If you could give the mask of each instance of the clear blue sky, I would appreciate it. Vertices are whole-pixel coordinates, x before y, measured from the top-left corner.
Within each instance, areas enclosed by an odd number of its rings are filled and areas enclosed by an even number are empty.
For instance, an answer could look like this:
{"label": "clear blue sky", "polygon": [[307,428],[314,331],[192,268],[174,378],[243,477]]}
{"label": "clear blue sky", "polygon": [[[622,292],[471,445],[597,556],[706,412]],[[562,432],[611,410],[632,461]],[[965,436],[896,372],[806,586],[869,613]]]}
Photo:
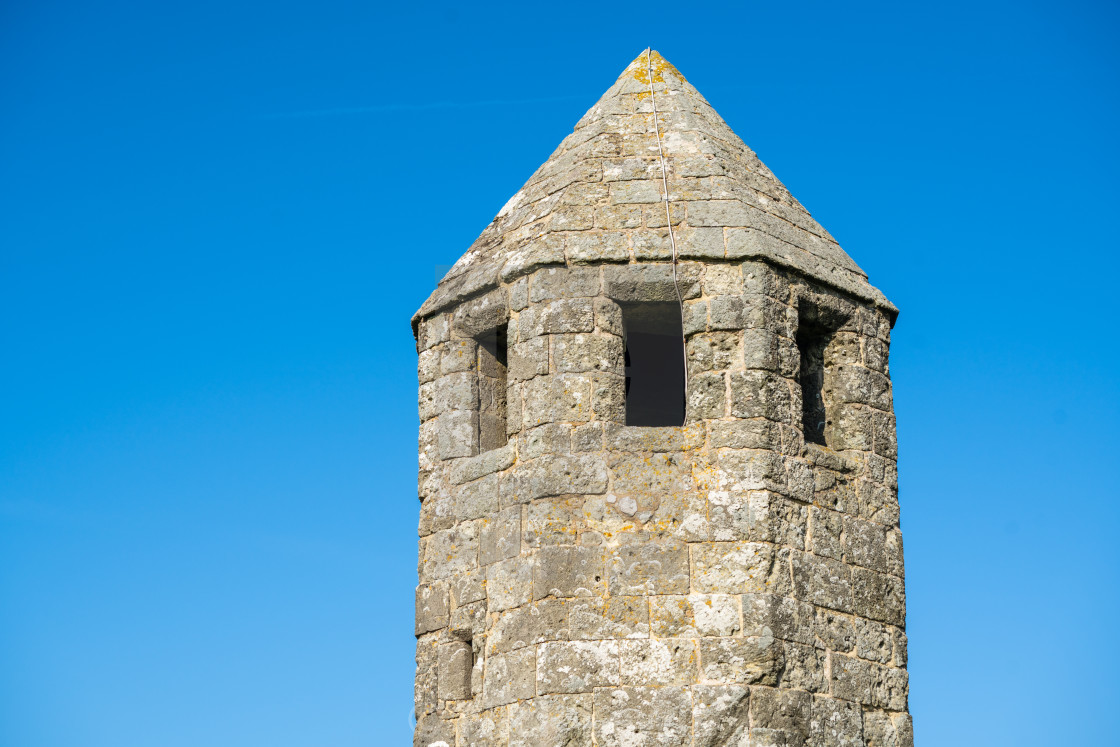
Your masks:
{"label": "clear blue sky", "polygon": [[1116,745],[1118,590],[1120,354],[1117,337],[1120,12],[1113,2],[1029,2],[470,5],[282,2],[98,3],[10,0],[0,10],[0,746],[24,747],[337,747],[409,744],[415,571],[415,354],[408,319],[433,287],[437,267],[451,264],[629,62],[651,43],[684,73],[901,309],[891,354],[901,446],[901,498],[908,582],[912,709],[921,746]]}

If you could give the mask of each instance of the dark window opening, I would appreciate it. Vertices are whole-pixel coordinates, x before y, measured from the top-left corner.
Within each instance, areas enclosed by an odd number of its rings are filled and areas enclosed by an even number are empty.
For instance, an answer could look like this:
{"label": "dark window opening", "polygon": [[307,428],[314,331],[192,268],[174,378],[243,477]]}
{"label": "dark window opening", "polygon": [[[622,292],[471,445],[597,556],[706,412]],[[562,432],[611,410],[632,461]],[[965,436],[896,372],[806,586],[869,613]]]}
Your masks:
{"label": "dark window opening", "polygon": [[478,419],[478,441],[480,453],[504,446],[507,442],[507,327],[503,325],[477,338],[479,344],[477,369],[478,373],[479,408]]}
{"label": "dark window opening", "polygon": [[802,422],[805,441],[827,446],[826,439],[827,412],[824,399],[825,379],[825,351],[830,341],[831,333],[825,328],[802,319],[799,324],[796,341],[800,355],[800,371],[799,378],[802,394]]}
{"label": "dark window opening", "polygon": [[625,424],[633,426],[683,426],[685,412],[685,389],[683,331],[680,307],[675,303],[646,303],[622,306],[624,334],[625,392],[626,407]]}

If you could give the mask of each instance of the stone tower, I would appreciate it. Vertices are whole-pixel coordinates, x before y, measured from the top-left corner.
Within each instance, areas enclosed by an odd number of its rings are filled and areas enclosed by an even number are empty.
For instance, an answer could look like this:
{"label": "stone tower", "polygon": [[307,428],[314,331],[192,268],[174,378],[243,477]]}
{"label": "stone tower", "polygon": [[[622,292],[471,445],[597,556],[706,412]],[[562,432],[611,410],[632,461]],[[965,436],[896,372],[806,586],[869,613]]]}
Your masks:
{"label": "stone tower", "polygon": [[896,440],[887,353],[896,309],[676,69],[655,52],[642,52],[488,226],[413,318],[419,353],[419,583],[416,599],[415,745],[533,747],[910,746],[903,560],[897,497]]}

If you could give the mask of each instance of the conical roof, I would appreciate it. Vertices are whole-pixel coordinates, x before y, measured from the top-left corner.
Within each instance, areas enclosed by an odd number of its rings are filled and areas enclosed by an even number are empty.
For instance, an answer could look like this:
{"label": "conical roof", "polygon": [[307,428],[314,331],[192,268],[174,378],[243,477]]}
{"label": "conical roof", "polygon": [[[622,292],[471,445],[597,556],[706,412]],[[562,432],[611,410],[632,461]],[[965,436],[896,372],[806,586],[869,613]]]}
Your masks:
{"label": "conical roof", "polygon": [[[714,261],[756,258],[778,264],[881,307],[893,316],[898,310],[867,280],[867,276],[678,71],[656,51],[645,51],[636,58],[576,125],[574,130],[504,207],[448,273],[414,317],[414,322],[497,284],[549,265],[661,261],[672,258],[662,190],[662,163],[657,135],[665,164],[674,237],[680,259]],[[659,130],[654,132],[654,106]]]}

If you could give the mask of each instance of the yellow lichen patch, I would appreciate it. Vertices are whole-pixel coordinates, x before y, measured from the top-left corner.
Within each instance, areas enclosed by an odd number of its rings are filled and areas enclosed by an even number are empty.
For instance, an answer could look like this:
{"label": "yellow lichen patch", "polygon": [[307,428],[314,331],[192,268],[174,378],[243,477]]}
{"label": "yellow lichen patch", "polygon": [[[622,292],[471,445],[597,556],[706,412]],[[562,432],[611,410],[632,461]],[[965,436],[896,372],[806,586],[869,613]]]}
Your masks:
{"label": "yellow lichen patch", "polygon": [[633,77],[638,81],[648,86],[650,82],[650,68],[652,68],[652,79],[654,83],[665,83],[664,72],[669,71],[679,80],[684,81],[683,77],[678,70],[655,50],[651,50],[648,54],[644,52],[631,64],[635,66]]}

